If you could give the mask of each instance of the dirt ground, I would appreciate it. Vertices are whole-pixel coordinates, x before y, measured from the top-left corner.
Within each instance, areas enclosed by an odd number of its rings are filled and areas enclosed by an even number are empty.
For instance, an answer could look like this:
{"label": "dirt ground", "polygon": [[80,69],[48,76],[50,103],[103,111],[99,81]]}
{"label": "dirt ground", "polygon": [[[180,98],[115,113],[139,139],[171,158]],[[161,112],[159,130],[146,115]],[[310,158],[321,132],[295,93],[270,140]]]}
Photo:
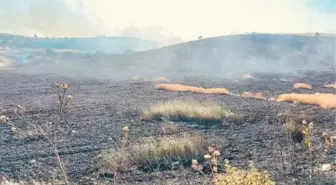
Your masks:
{"label": "dirt ground", "polygon": [[[284,141],[286,137],[282,129],[282,123],[278,118],[279,112],[288,111],[294,115],[301,116],[314,121],[319,132],[326,131],[330,133],[335,133],[335,110],[324,110],[317,106],[250,99],[240,97],[224,95],[198,94],[183,92],[173,92],[156,90],[153,82],[98,80],[90,78],[68,78],[55,75],[24,75],[9,71],[0,71],[0,114],[4,114],[11,118],[8,124],[0,124],[0,176],[5,176],[14,179],[48,179],[56,175],[57,165],[52,145],[43,137],[27,137],[21,138],[11,131],[11,127],[15,127],[19,130],[28,130],[37,125],[45,130],[49,138],[56,144],[59,154],[66,164],[70,180],[82,184],[90,184],[92,178],[101,182],[112,182],[112,178],[99,174],[99,166],[95,159],[103,149],[116,148],[121,139],[120,127],[129,126],[130,130],[130,139],[134,141],[148,137],[159,137],[163,134],[158,131],[161,122],[144,122],[140,120],[140,111],[155,103],[176,99],[193,99],[214,102],[243,116],[242,120],[216,125],[202,125],[195,123],[177,122],[180,127],[179,133],[202,133],[206,137],[221,141],[221,162],[225,159],[229,159],[233,165],[246,168],[249,160],[253,160],[256,166],[260,169],[269,171],[271,177],[279,184],[308,184],[308,164],[307,153],[304,147],[298,146],[299,172],[295,175],[291,173],[289,168],[290,164],[285,163],[285,171],[280,156],[286,157],[286,150],[287,146]],[[240,78],[234,81],[227,79],[209,79],[190,77],[180,81],[172,82],[205,87],[224,87],[235,93],[241,93],[245,91],[264,93],[267,98],[290,92],[311,93],[335,93],[335,89],[329,89],[322,87],[327,81],[335,81],[335,74],[306,72],[299,77],[291,76],[283,76],[272,74],[254,74],[255,78],[249,79]],[[203,180],[201,175],[186,167],[175,170],[145,170],[134,167],[120,176],[119,180],[121,184],[201,184]],[[57,113],[57,102],[55,83],[69,83],[69,94],[73,95],[73,100],[62,116]],[[336,180],[334,171],[316,173],[314,180],[316,184],[332,184]],[[280,78],[287,78],[296,82],[303,81],[313,84],[313,90],[292,90],[292,82],[281,81]],[[23,106],[25,110],[21,119],[13,111],[18,104]],[[323,159],[323,163],[335,161],[336,149]],[[316,151],[322,151],[323,144],[317,139]]]}

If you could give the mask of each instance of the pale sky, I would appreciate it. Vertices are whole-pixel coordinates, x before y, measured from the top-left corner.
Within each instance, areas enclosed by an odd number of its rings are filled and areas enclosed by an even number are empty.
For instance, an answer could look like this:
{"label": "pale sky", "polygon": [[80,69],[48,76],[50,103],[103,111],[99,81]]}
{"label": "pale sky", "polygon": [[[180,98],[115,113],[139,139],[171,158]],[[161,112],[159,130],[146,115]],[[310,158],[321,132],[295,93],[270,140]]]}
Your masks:
{"label": "pale sky", "polygon": [[336,32],[335,7],[335,0],[9,0],[0,0],[0,32],[5,32],[29,35],[34,33],[45,36],[81,36],[114,35],[126,35],[125,27],[133,26],[133,30],[127,32],[128,36],[134,36],[156,40],[165,38],[180,37],[184,40],[193,40],[199,36],[208,37],[234,33],[257,32],[283,33],[304,32]]}

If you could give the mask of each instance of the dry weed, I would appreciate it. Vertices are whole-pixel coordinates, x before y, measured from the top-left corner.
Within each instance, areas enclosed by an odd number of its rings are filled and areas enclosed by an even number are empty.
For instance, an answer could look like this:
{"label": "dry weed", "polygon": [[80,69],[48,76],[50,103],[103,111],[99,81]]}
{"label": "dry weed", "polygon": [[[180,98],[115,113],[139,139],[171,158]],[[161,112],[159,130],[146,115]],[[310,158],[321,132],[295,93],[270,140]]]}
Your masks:
{"label": "dry weed", "polygon": [[136,81],[147,82],[148,81],[147,77],[143,76],[132,76],[132,80]]}
{"label": "dry weed", "polygon": [[312,89],[312,86],[310,84],[304,83],[295,83],[293,86],[293,88],[298,89]]}
{"label": "dry weed", "polygon": [[163,76],[158,76],[160,77],[156,77],[155,81],[158,83],[167,83],[171,81],[167,78]]}
{"label": "dry weed", "polygon": [[0,177],[0,185],[60,185],[65,184],[60,181],[54,180],[52,182],[42,181],[37,181],[33,180],[29,181],[15,181],[4,177]]}
{"label": "dry weed", "polygon": [[191,86],[187,86],[179,84],[158,84],[154,87],[157,89],[162,90],[174,91],[189,92],[207,94],[224,94],[228,95],[231,94],[228,89],[222,88],[204,88]]}
{"label": "dry weed", "polygon": [[152,120],[166,118],[170,120],[185,121],[221,121],[226,118],[232,117],[234,115],[231,111],[224,109],[218,105],[210,103],[202,103],[194,101],[187,101],[175,100],[173,101],[169,101],[162,103],[154,105],[148,109],[144,110],[141,115],[141,120]]}
{"label": "dry weed", "polygon": [[336,82],[328,82],[325,86],[325,87],[330,88],[336,88]]}
{"label": "dry weed", "polygon": [[275,185],[276,183],[270,179],[269,175],[267,171],[261,172],[255,168],[252,162],[250,164],[251,171],[250,169],[249,171],[245,170],[237,169],[237,168],[230,165],[228,160],[225,160],[226,173],[217,175],[215,183],[217,185],[269,185]]}
{"label": "dry weed", "polygon": [[325,109],[329,109],[336,108],[336,95],[334,94],[314,93],[316,94],[301,94],[293,93],[291,94],[282,94],[278,97],[276,101],[279,102],[296,102],[306,104],[318,105],[323,108]]}
{"label": "dry weed", "polygon": [[255,93],[247,92],[243,92],[241,96],[246,98],[250,98],[257,99],[266,100],[265,96],[261,93]]}
{"label": "dry weed", "polygon": [[171,134],[179,132],[180,128],[181,127],[173,122],[170,122],[169,121],[162,123],[160,126],[160,132],[164,135]]}

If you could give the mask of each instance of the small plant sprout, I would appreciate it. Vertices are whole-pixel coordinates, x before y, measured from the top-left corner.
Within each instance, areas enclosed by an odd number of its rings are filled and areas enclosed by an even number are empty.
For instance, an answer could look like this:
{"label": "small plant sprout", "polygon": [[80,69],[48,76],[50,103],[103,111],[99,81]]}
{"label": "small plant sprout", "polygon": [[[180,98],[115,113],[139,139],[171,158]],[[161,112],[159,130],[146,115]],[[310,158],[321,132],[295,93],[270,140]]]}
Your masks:
{"label": "small plant sprout", "polygon": [[208,154],[207,154],[204,156],[205,160],[209,163],[212,175],[212,176],[213,181],[211,182],[215,183],[215,180],[218,169],[218,158],[220,155],[220,153],[218,149],[213,147],[208,147]]}
{"label": "small plant sprout", "polygon": [[10,119],[6,116],[2,115],[0,117],[0,123],[7,123],[9,120]]}
{"label": "small plant sprout", "polygon": [[123,147],[125,147],[129,145],[129,135],[128,137],[129,128],[126,126],[122,128],[123,136],[122,141]]}
{"label": "small plant sprout", "polygon": [[310,175],[309,173],[310,179],[311,179],[313,175],[313,146],[312,139],[314,127],[314,123],[312,122],[311,121],[308,125],[307,123],[304,119],[302,122],[302,128],[301,133],[303,134],[304,138],[304,143],[308,149],[310,157],[311,166]]}
{"label": "small plant sprout", "polygon": [[59,103],[60,103],[59,111],[62,115],[63,111],[63,110],[66,106],[73,98],[71,95],[69,95],[65,97],[66,92],[68,88],[68,84],[56,84],[57,91]]}

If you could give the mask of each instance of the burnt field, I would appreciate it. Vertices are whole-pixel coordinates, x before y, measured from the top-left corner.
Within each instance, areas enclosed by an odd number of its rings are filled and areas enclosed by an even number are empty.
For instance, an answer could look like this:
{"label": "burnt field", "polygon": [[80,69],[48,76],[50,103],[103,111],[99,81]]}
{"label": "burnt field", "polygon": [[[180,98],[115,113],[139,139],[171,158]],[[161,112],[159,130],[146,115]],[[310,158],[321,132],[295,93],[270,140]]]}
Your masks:
{"label": "burnt field", "polygon": [[[212,141],[219,147],[221,154],[219,158],[219,173],[225,173],[225,169],[222,165],[224,159],[228,159],[232,165],[247,170],[249,160],[253,160],[256,167],[261,170],[267,170],[273,180],[279,184],[333,184],[335,180],[335,169],[327,170],[320,169],[319,164],[329,164],[335,160],[335,147],[328,154],[323,154],[323,145],[322,132],[335,133],[335,109],[323,109],[317,106],[245,98],[237,96],[193,93],[158,90],[154,88],[155,82],[151,81],[144,82],[128,80],[118,81],[87,78],[68,78],[52,74],[24,75],[9,71],[0,71],[0,114],[10,117],[7,123],[0,124],[0,176],[16,180],[28,180],[32,179],[48,181],[54,178],[63,178],[55,152],[59,155],[64,164],[64,169],[70,182],[81,184],[111,184],[114,179],[113,173],[102,172],[99,157],[103,150],[120,147],[122,136],[121,128],[128,125],[130,141],[135,144],[148,138],[158,139],[164,136],[175,136],[187,133],[194,135],[199,133],[203,137]],[[215,87],[223,87],[240,94],[246,91],[264,94],[267,98],[275,97],[283,93],[330,93],[335,94],[335,89],[323,87],[327,81],[335,81],[335,73],[324,73],[306,72],[299,76],[283,76],[275,74],[254,74],[252,79],[239,78],[235,80],[214,78],[210,79],[205,78],[187,77],[171,82],[208,88]],[[196,121],[174,121],[175,129],[169,132],[164,129],[165,120],[144,121],[140,119],[141,112],[153,104],[174,100],[192,100],[204,102],[213,102],[236,113],[239,118],[228,120],[218,123],[200,123]],[[170,166],[177,160],[158,161],[155,165],[133,165],[118,175],[119,184],[201,184],[209,179],[210,175],[206,172],[207,166],[203,159],[199,156],[198,160],[205,170],[205,177],[191,169],[191,160],[181,160],[177,169]],[[314,121],[315,125],[313,141],[314,145],[314,176],[309,179],[309,172],[311,160],[304,144],[295,143],[295,150],[290,150],[292,146],[283,128],[284,119],[280,116],[284,114],[298,120]],[[57,109],[58,105],[57,91],[55,87],[56,83],[69,83],[68,93],[72,95],[73,99],[65,109],[63,114],[59,114]],[[312,84],[313,89],[292,89],[293,82],[304,82]],[[22,112],[16,113],[17,105],[22,105]],[[281,81],[282,77],[293,81]]]}

